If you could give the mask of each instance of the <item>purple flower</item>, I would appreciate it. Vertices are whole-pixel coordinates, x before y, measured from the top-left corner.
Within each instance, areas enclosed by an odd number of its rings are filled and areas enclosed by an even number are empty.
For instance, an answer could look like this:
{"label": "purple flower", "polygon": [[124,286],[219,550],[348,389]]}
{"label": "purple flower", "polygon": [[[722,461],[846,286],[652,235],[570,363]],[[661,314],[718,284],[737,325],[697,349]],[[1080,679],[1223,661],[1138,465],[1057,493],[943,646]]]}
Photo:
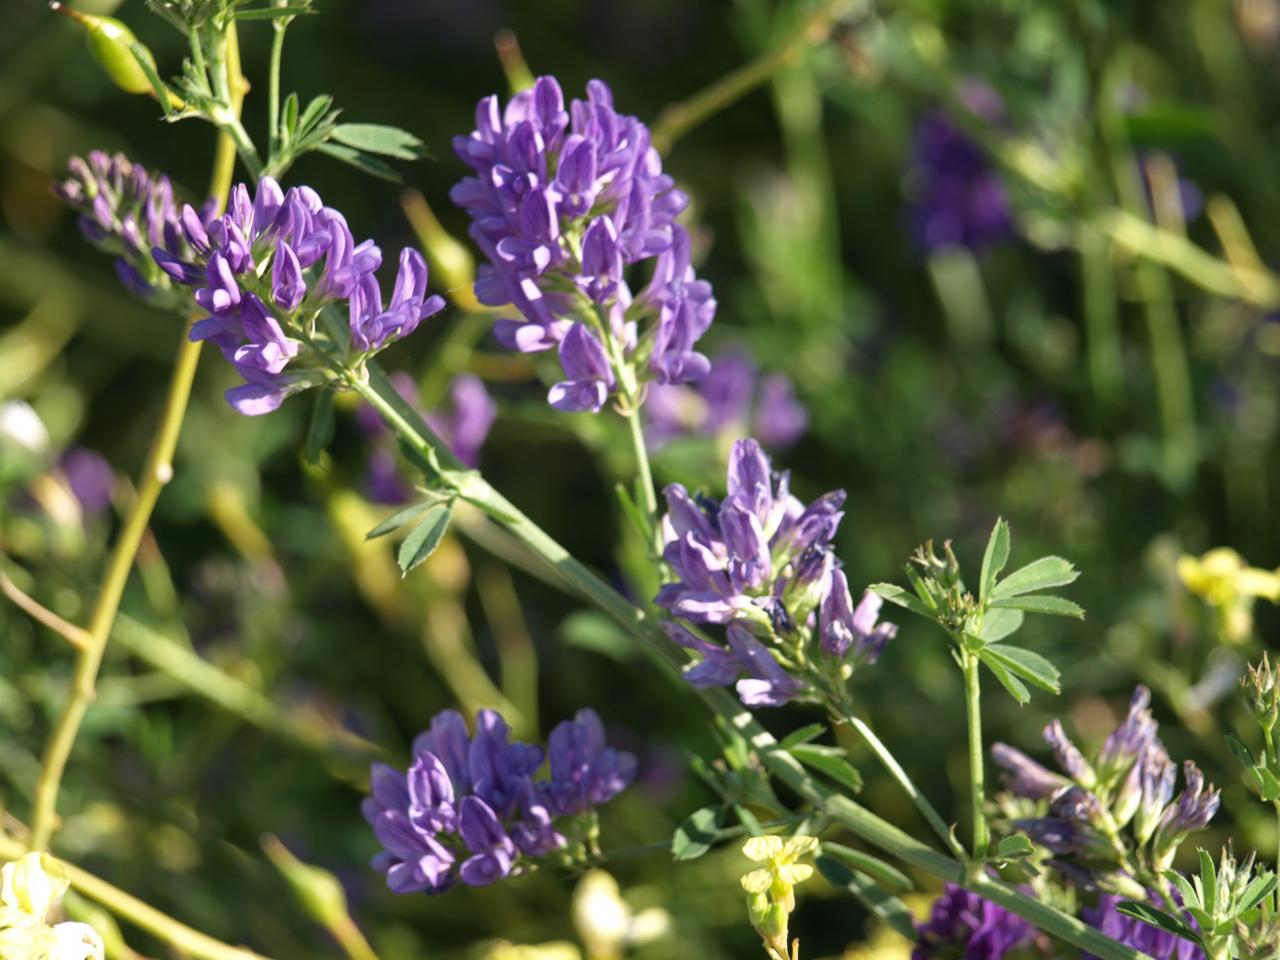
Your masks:
{"label": "purple flower", "polygon": [[496,417],[497,407],[478,377],[468,374],[460,374],[450,384],[447,405],[426,415],[427,422],[445,445],[466,465],[473,468],[478,465],[480,452]]}
{"label": "purple flower", "polygon": [[[84,236],[101,249],[118,255],[114,268],[124,287],[141,299],[169,306],[180,304],[185,298],[173,291],[170,279],[160,260],[181,262],[193,254],[168,177],[131,162],[122,154],[109,155],[95,149],[84,158],[74,157],[68,162],[69,177],[53,186],[54,192],[80,214],[79,225]],[[188,215],[201,231],[211,218],[216,205],[210,201]],[[196,280],[193,271],[186,282]]]}
{"label": "purple flower", "polygon": [[1172,805],[1166,809],[1155,832],[1153,847],[1158,861],[1165,865],[1170,861],[1177,847],[1188,834],[1204,828],[1215,815],[1220,804],[1220,791],[1211,785],[1206,785],[1203,774],[1193,762],[1188,760],[1183,765],[1184,788]]}
{"label": "purple flower", "polygon": [[548,750],[551,780],[545,791],[548,809],[556,816],[584,812],[589,808],[606,803],[629,785],[636,774],[636,758],[632,755],[606,747],[603,727],[598,716],[592,709],[582,709],[576,714],[574,720],[561,722],[549,735]]}
{"label": "purple flower", "polygon": [[[705,377],[709,363],[694,347],[714,318],[716,304],[709,285],[697,279],[692,268],[688,232],[674,220],[689,202],[665,173],[646,126],[634,117],[616,113],[608,86],[597,80],[588,84],[587,99],[566,104],[557,80],[541,76],[531,89],[516,94],[502,110],[496,97],[485,97],[477,106],[475,131],[453,141],[456,154],[475,173],[456,184],[450,197],[471,216],[470,234],[488,260],[476,279],[476,296],[486,306],[513,306],[520,317],[499,320],[494,333],[506,347],[527,353],[560,347],[566,378],[551,391],[552,406],[568,411],[598,411],[616,387],[619,361],[657,383],[683,383]],[[627,269],[645,260],[654,260],[646,286],[635,295],[627,282]],[[636,335],[642,320],[651,324],[651,333]]]}
{"label": "purple flower", "polygon": [[959,246],[980,251],[1007,237],[1013,230],[1006,190],[983,150],[961,131],[945,113],[936,111],[923,116],[917,124],[915,136],[915,157],[912,175],[917,192],[912,214],[913,227],[918,242],[929,251]]}
{"label": "purple flower", "polygon": [[731,351],[712,358],[709,372],[700,382],[684,385],[654,384],[650,386],[646,404],[647,421],[646,436],[651,447],[656,449],[680,436],[739,437],[750,432],[765,446],[780,449],[791,445],[805,432],[808,420],[807,412],[795,397],[794,385],[785,374],[775,373],[761,378],[755,365],[745,352]]}
{"label": "purple flower", "polygon": [[837,659],[843,659],[852,647],[855,660],[862,663],[874,664],[887,642],[897,634],[897,626],[890,623],[877,624],[877,619],[884,600],[870,590],[865,592],[857,607],[853,608],[852,597],[846,576],[841,568],[835,567],[829,572],[825,592],[819,607],[819,621],[820,641],[823,652]]}
{"label": "purple flower", "polygon": [[[702,656],[685,675],[696,686],[726,685],[745,673],[748,677],[737,684],[740,698],[752,705],[778,705],[805,692],[805,684],[788,674],[771,651],[754,634],[771,639],[812,633],[814,616],[824,595],[829,596],[834,559],[830,545],[842,515],[843,492],[832,492],[806,506],[789,493],[787,476],[773,477],[768,459],[756,441],[748,439],[735,442],[730,455],[726,498],[719,502],[701,496],[694,498],[678,483],[665,488],[668,512],[663,520],[664,556],[677,578],[660,589],[655,602],[674,617],[696,624],[728,625],[725,646],[695,636],[676,623],[666,627],[674,641]],[[853,611],[850,598],[847,622],[839,620],[839,598],[828,600],[821,628],[836,642],[847,629],[849,646],[857,640],[856,630],[867,630],[857,655],[872,660],[893,630],[875,627],[872,603]]]}
{"label": "purple flower", "polygon": [[[1199,946],[1189,941],[1121,913],[1117,909],[1123,898],[1103,893],[1094,907],[1086,907],[1082,913],[1082,919],[1105,935],[1122,944],[1140,951],[1157,960],[1205,960],[1205,954]],[[1188,916],[1184,916],[1184,920],[1194,927],[1196,922]],[[1087,960],[1097,960],[1093,955],[1085,954]]]}
{"label": "purple flower", "polygon": [[[444,308],[443,298],[427,294],[427,266],[417,250],[403,249],[391,297],[385,301],[375,274],[382,262],[382,253],[372,241],[356,242],[341,213],[324,206],[316,191],[300,186],[284,192],[272,178],[261,179],[252,198],[244,183],[233,188],[226,215],[208,221],[186,206],[177,220],[183,251],[153,246],[152,253],[158,266],[175,282],[194,287],[194,302],[209,315],[195,324],[190,337],[213,342],[246,382],[228,391],[227,398],[240,413],[253,416],[275,410],[288,395],[331,378],[335,358],[344,367],[358,367],[367,356],[412,333],[423,320]],[[321,310],[346,304],[347,330],[340,336],[336,323],[322,319]]]}
{"label": "purple flower", "polygon": [[1036,931],[1028,922],[991,902],[956,885],[947,884],[945,891],[934,903],[928,921],[917,925],[918,941],[912,952],[912,960],[949,960],[956,957],[965,960],[1001,960],[1010,951],[1031,941]]}
{"label": "purple flower", "polygon": [[1067,779],[1049,770],[1017,749],[1002,743],[994,743],[991,749],[993,761],[1010,775],[1005,783],[1014,794],[1031,799],[1047,799],[1070,784]]}
{"label": "purple flower", "polygon": [[361,807],[383,849],[373,860],[373,868],[386,875],[389,887],[396,892],[443,892],[459,879],[469,886],[486,886],[517,871],[523,858],[547,857],[569,843],[555,818],[583,813],[610,800],[629,785],[635,774],[636,758],[606,746],[599,718],[589,709],[553,730],[550,743],[551,768],[547,779],[535,779],[545,757],[542,748],[510,740],[508,725],[494,710],[479,711],[473,736],[457,711],[440,711],[413,744],[414,759],[406,774],[380,763],[372,765],[370,794]]}
{"label": "purple flower", "polygon": [[80,504],[83,511],[88,514],[99,514],[109,509],[112,503],[115,489],[115,474],[109,463],[98,453],[87,448],[77,446],[67,450],[59,459],[59,467],[73,494]]}

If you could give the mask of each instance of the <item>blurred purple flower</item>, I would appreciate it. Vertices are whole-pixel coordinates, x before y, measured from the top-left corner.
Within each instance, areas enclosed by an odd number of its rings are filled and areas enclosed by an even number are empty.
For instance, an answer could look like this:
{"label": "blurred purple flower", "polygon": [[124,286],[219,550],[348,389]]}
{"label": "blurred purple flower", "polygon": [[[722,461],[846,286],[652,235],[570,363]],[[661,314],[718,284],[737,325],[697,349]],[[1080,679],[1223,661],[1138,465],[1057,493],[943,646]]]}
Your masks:
{"label": "blurred purple flower", "polygon": [[755,364],[744,351],[733,350],[713,357],[708,375],[692,385],[655,385],[650,386],[646,407],[646,436],[651,447],[655,449],[680,436],[726,436],[734,439],[747,434],[754,436],[765,446],[776,449],[786,448],[800,438],[807,428],[808,416],[804,406],[796,399],[794,385],[784,373],[773,373],[761,377]]}
{"label": "blurred purple flower", "polygon": [[[111,155],[95,149],[84,158],[74,156],[68,163],[69,177],[53,185],[53,191],[80,215],[79,226],[85,237],[102,250],[119,255],[114,267],[119,278],[128,291],[144,300],[169,303],[180,299],[172,296],[170,279],[152,256],[153,247],[162,250],[168,258],[186,260],[193,254],[183,229],[171,182],[163,173],[153,173],[119,153]],[[216,207],[212,200],[190,215],[206,227]]]}
{"label": "blurred purple flower", "polygon": [[433,430],[460,461],[473,468],[478,465],[480,452],[497,415],[497,406],[486,390],[482,380],[471,374],[462,374],[455,377],[449,387],[447,403],[444,407],[426,414],[426,420]]}
{"label": "blurred purple flower", "polygon": [[112,505],[116,482],[114,471],[108,462],[99,453],[84,447],[77,446],[68,449],[59,459],[59,468],[82,509],[86,514],[101,514]]}
{"label": "blurred purple flower", "polygon": [[912,213],[913,229],[918,243],[929,252],[958,246],[980,251],[1009,236],[1013,228],[1008,197],[1004,186],[986,154],[943,111],[934,111],[921,118],[916,127],[912,179],[917,192]]}
{"label": "blurred purple flower", "polygon": [[1009,952],[1030,942],[1036,932],[1028,922],[991,902],[954,884],[947,884],[944,893],[934,902],[928,921],[917,925],[918,939],[912,953],[912,960],[950,960],[955,957],[964,960],[1001,960]]}
{"label": "blurred purple flower", "polygon": [[[1205,960],[1205,954],[1198,945],[1118,912],[1117,908],[1124,898],[1103,893],[1095,907],[1086,907],[1082,913],[1082,919],[1108,937],[1151,956],[1155,960]],[[1188,916],[1183,918],[1194,927],[1196,922]],[[1098,960],[1092,954],[1085,954],[1087,960]]]}

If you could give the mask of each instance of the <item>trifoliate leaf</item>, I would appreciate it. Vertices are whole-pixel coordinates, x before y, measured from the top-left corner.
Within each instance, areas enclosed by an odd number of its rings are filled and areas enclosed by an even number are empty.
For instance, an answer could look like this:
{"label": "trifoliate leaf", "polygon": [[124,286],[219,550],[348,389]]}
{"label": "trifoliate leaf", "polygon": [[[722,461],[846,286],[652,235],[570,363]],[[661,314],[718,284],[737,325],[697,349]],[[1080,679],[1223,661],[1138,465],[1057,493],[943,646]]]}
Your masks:
{"label": "trifoliate leaf", "polygon": [[1069,561],[1057,556],[1047,556],[1039,559],[1019,569],[994,585],[990,593],[992,599],[1005,598],[1072,583],[1078,578],[1079,573]]}

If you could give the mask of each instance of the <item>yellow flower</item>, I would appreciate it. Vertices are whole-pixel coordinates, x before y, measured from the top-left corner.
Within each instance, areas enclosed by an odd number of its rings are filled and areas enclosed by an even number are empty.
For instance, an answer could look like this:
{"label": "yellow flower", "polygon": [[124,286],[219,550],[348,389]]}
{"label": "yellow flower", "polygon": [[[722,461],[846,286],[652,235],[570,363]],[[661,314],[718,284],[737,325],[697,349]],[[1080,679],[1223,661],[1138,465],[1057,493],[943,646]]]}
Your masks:
{"label": "yellow flower", "polygon": [[771,900],[784,906],[788,913],[794,909],[794,885],[807,879],[813,874],[813,867],[796,861],[815,852],[819,846],[817,838],[809,836],[795,836],[785,839],[775,835],[748,838],[742,851],[750,860],[765,865],[746,874],[741,879],[742,888],[750,894],[768,894]]}
{"label": "yellow flower", "polygon": [[637,912],[623,899],[617,882],[607,871],[597,869],[586,872],[576,888],[572,900],[573,921],[590,960],[610,960],[622,956],[626,947],[646,943],[666,935],[670,927],[670,915],[661,907],[653,907]]}
{"label": "yellow flower", "polygon": [[1280,571],[1270,571],[1250,566],[1233,548],[1212,549],[1199,558],[1188,555],[1179,557],[1176,570],[1179,578],[1189,591],[1203,598],[1219,615],[1223,640],[1234,643],[1244,640],[1252,630],[1252,604],[1257,597],[1280,604]]}

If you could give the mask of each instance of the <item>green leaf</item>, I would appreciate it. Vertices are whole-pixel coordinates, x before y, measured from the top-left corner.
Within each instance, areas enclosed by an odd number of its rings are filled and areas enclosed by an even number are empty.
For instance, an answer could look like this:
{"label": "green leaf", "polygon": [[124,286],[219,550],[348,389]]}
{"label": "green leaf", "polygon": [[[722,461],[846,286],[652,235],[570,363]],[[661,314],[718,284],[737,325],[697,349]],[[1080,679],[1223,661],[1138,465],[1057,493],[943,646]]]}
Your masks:
{"label": "green leaf", "polygon": [[286,143],[291,141],[298,128],[299,108],[299,99],[297,93],[292,91],[286,98],[283,105],[281,126],[282,138]]}
{"label": "green leaf", "polygon": [[1032,855],[1035,851],[1035,846],[1026,836],[1018,834],[1002,838],[997,845],[996,856],[1000,859],[1018,859]]}
{"label": "green leaf", "polygon": [[829,856],[822,855],[817,858],[816,865],[824,877],[834,886],[846,889],[871,912],[875,914],[888,925],[913,943],[917,938],[914,920],[909,910],[902,901],[880,888],[872,879]]}
{"label": "green leaf", "polygon": [[936,620],[936,615],[919,598],[897,585],[886,583],[878,583],[872,585],[868,588],[886,600],[930,620]]}
{"label": "green leaf", "polygon": [[615,488],[615,493],[624,515],[629,521],[636,532],[644,541],[648,541],[650,537],[650,532],[648,528],[648,520],[634,498],[623,483],[616,483]]}
{"label": "green leaf", "polygon": [[1043,656],[1023,648],[999,644],[992,644],[984,648],[983,654],[1000,661],[1001,665],[1021,678],[1042,689],[1055,694],[1061,693],[1060,674],[1057,668]]}
{"label": "green leaf", "polygon": [[797,729],[779,741],[778,748],[786,750],[808,742],[823,734],[827,729],[823,724],[813,723]]}
{"label": "green leaf", "polygon": [[1238,904],[1238,912],[1243,912],[1251,909],[1272,893],[1277,885],[1277,876],[1272,873],[1265,873],[1254,878],[1241,895]]}
{"label": "green leaf", "polygon": [[1202,848],[1198,848],[1198,854],[1201,872],[1202,888],[1204,892],[1202,905],[1206,913],[1211,916],[1217,914],[1217,875],[1215,865],[1212,858],[1207,851]]}
{"label": "green leaf", "polygon": [[1025,619],[1024,614],[1021,610],[992,608],[985,612],[980,639],[987,643],[996,643],[1011,635],[1021,627]]}
{"label": "green leaf", "polygon": [[343,123],[333,126],[331,137],[340,143],[371,153],[407,160],[417,160],[425,155],[425,147],[421,140],[409,132],[396,127],[377,124],[359,123]]}
{"label": "green leaf", "polygon": [[296,16],[316,12],[305,5],[291,5],[246,9],[238,8],[234,15],[236,20],[265,20]]}
{"label": "green leaf", "polygon": [[990,595],[994,599],[1005,598],[1072,583],[1078,578],[1079,573],[1068,560],[1055,556],[1048,556],[1039,559],[1019,569],[995,585]]}
{"label": "green leaf", "polygon": [[1199,936],[1190,926],[1172,915],[1143,903],[1124,901],[1117,906],[1117,911],[1197,944],[1201,943]]}
{"label": "green leaf", "polygon": [[810,744],[803,744],[790,748],[789,752],[801,763],[823,774],[854,792],[860,791],[864,780],[854,766],[841,756],[831,752],[834,748],[826,747]]}
{"label": "green leaf", "polygon": [[1010,695],[1021,705],[1025,705],[1030,702],[1030,694],[1025,685],[1002,664],[996,659],[987,659],[985,648],[979,652],[979,657],[987,666]]}
{"label": "green leaf", "polygon": [[993,608],[1023,610],[1029,612],[1074,617],[1082,620],[1086,613],[1080,606],[1066,599],[1054,596],[1028,595],[991,600],[989,606]]}
{"label": "green leaf", "polygon": [[423,520],[410,532],[401,545],[398,556],[398,563],[403,576],[423,562],[437,549],[445,534],[452,517],[452,504],[448,503],[428,511]]}
{"label": "green leaf", "polygon": [[298,124],[299,129],[304,132],[316,124],[329,110],[334,102],[332,96],[326,95],[319,95],[311,100],[303,112]]}
{"label": "green leaf", "polygon": [[718,832],[723,826],[726,811],[723,806],[706,806],[693,812],[674,832],[671,847],[673,859],[677,861],[692,860],[700,857],[709,851],[716,840]]}
{"label": "green leaf", "polygon": [[313,407],[308,429],[304,454],[306,462],[313,465],[320,465],[322,453],[334,436],[334,400],[337,390],[332,386],[327,386],[318,392]]}
{"label": "green leaf", "polygon": [[317,150],[354,167],[369,175],[393,182],[400,182],[401,176],[396,170],[377,158],[345,145],[329,142],[324,142],[317,146]]}
{"label": "green leaf", "polygon": [[1011,542],[1009,526],[1003,518],[997,518],[990,535],[985,551],[982,564],[980,587],[980,602],[984,605],[994,586],[999,573],[1004,569],[1009,557]]}
{"label": "green leaf", "polygon": [[858,871],[867,875],[887,886],[903,892],[911,891],[914,887],[910,879],[896,867],[868,853],[837,843],[825,841],[822,844],[822,853],[834,855]]}
{"label": "green leaf", "polygon": [[755,837],[763,836],[764,832],[758,820],[752,812],[742,804],[734,803],[733,806],[734,811],[740,823],[748,836]]}
{"label": "green leaf", "polygon": [[1229,732],[1225,734],[1225,739],[1232,753],[1245,767],[1251,771],[1255,765],[1255,761],[1251,751],[1245,743],[1233,733]]}
{"label": "green leaf", "polygon": [[401,510],[377,525],[367,533],[365,539],[370,540],[381,537],[395,531],[416,517],[440,504],[442,498],[430,497]]}
{"label": "green leaf", "polygon": [[1273,802],[1280,798],[1280,781],[1272,771],[1262,766],[1254,766],[1252,772],[1259,787],[1261,798],[1264,802]]}

